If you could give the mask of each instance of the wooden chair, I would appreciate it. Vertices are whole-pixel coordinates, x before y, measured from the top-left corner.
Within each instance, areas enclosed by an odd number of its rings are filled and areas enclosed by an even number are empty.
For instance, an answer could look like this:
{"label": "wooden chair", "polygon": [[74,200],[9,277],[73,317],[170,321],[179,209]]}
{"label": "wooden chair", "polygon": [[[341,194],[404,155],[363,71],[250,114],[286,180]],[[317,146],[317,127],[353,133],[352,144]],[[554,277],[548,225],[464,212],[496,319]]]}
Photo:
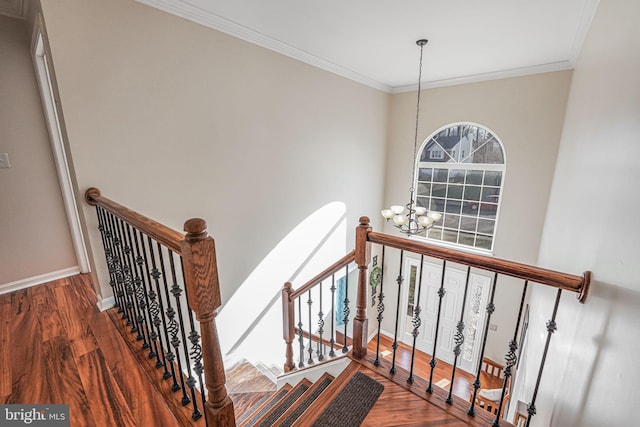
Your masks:
{"label": "wooden chair", "polygon": [[[488,358],[483,358],[482,364],[481,383],[486,386],[480,389],[475,400],[476,405],[496,415],[501,402],[499,402],[502,392],[502,388],[504,381],[504,366]],[[510,375],[507,385],[505,395],[502,400],[502,406],[500,416],[502,418],[506,407],[510,397],[511,377]]]}

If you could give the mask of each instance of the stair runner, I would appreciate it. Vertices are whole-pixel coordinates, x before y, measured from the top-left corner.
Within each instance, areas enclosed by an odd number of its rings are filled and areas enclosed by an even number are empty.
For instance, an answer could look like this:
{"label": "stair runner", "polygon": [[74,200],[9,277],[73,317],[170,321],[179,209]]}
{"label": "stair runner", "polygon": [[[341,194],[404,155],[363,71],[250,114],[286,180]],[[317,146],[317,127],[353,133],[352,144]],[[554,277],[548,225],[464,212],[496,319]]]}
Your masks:
{"label": "stair runner", "polygon": [[[336,419],[346,420],[351,418],[355,425],[359,425],[375,402],[384,387],[374,380],[363,374],[356,371],[355,367],[351,366],[340,376],[338,381],[334,381],[334,377],[327,373],[323,374],[314,384],[305,378],[294,387],[287,384],[272,395],[262,399],[237,419],[237,425],[244,427],[291,427],[298,421],[311,415],[306,410],[319,412],[324,426],[343,424],[336,423]],[[362,404],[360,396],[371,394],[366,391],[370,389],[374,394]],[[324,393],[326,401],[319,406],[314,404]]]}

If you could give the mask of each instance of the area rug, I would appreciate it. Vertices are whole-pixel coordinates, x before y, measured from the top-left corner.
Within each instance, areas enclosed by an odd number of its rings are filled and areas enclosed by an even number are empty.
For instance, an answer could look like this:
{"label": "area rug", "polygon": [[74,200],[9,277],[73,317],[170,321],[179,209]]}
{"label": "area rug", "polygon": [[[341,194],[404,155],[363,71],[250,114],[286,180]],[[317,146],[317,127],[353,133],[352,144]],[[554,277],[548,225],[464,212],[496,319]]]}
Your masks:
{"label": "area rug", "polygon": [[357,372],[347,383],[344,388],[340,391],[316,421],[314,422],[313,427],[352,427],[359,426],[363,421],[373,406],[384,389],[383,385],[364,374]]}

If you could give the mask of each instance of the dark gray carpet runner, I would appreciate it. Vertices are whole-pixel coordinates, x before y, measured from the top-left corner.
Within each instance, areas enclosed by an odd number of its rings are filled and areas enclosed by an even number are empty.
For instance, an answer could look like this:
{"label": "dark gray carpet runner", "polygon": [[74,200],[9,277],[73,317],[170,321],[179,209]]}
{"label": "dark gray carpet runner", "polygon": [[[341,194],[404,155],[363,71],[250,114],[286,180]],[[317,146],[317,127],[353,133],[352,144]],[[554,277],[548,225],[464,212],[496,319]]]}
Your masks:
{"label": "dark gray carpet runner", "polygon": [[317,420],[314,422],[313,427],[352,427],[359,426],[365,418],[370,410],[373,406],[384,389],[383,385],[364,374],[357,372],[348,382],[327,407]]}

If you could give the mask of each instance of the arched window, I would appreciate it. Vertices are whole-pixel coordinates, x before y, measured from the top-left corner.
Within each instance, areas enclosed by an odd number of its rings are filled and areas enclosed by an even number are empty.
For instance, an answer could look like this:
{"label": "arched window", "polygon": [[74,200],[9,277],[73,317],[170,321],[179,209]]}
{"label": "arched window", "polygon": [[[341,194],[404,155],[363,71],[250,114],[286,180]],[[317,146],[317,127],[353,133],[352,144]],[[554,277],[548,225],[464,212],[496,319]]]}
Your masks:
{"label": "arched window", "polygon": [[419,149],[417,159],[417,174],[414,180],[417,206],[423,206],[429,210],[442,213],[442,217],[427,233],[427,238],[488,251],[492,250],[501,198],[505,168],[505,157],[501,142],[492,132],[476,124],[468,123],[456,123],[441,129],[430,136]]}

